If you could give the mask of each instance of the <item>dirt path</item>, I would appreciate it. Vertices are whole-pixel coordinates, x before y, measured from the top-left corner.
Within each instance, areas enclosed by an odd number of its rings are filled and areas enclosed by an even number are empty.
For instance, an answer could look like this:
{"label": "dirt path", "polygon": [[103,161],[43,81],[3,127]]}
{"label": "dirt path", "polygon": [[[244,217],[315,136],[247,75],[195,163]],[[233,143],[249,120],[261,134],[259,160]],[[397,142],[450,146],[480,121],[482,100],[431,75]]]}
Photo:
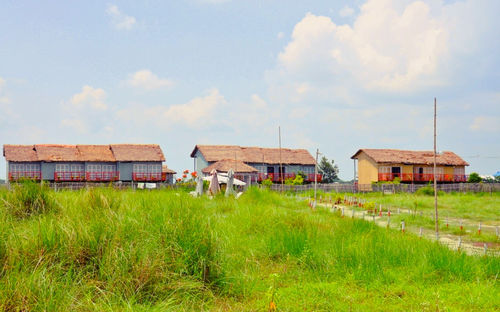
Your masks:
{"label": "dirt path", "polygon": [[[482,255],[486,254],[500,257],[500,246],[496,243],[486,243],[467,241],[459,236],[447,233],[439,233],[439,243],[444,245],[453,250],[459,250],[471,255]],[[362,211],[357,211],[346,205],[335,205],[323,203],[318,203],[318,205],[327,208],[332,212],[342,215],[346,218],[358,218],[373,222],[381,227],[386,227],[388,226],[393,229],[401,230],[401,223],[391,222],[388,223],[389,218],[385,216],[372,215]],[[429,229],[417,227],[405,224],[405,232],[412,233],[432,241],[436,240],[435,232]],[[466,224],[466,220],[464,220],[464,225]]]}

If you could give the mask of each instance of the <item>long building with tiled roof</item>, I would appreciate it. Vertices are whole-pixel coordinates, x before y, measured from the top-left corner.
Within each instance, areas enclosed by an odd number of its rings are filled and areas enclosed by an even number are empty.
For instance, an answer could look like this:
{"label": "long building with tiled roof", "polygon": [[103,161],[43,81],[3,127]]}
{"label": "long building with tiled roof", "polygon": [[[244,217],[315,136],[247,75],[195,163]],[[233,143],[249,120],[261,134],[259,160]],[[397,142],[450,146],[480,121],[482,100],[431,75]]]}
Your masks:
{"label": "long building with tiled roof", "polygon": [[5,144],[3,148],[3,154],[7,162],[7,172],[9,180],[28,179],[55,181],[92,181],[99,182],[122,181],[136,181],[157,182],[165,180],[166,173],[162,173],[162,163],[166,160],[159,144],[122,144],[100,145],[73,145],[51,144],[19,145],[13,145]]}
{"label": "long building with tiled roof", "polygon": [[434,155],[433,151],[418,151],[391,149],[360,149],[350,158],[358,161],[358,184],[365,185],[381,181],[393,181],[396,179],[404,183],[427,183],[435,179],[439,182],[464,182],[468,179],[465,174],[465,166],[470,165],[456,154],[452,152],[447,151],[436,154],[436,173],[434,176]]}
{"label": "long building with tiled roof", "polygon": [[[311,154],[305,149],[274,148],[252,147],[245,147],[234,145],[196,145],[190,156],[194,159],[194,171],[200,171],[206,175],[213,169],[224,172],[232,168],[237,177],[250,181],[260,181],[270,178],[275,182],[283,179],[294,178],[299,172],[305,174],[308,181],[314,181],[314,174],[315,160]],[[321,180],[321,175],[318,175],[318,179]]]}

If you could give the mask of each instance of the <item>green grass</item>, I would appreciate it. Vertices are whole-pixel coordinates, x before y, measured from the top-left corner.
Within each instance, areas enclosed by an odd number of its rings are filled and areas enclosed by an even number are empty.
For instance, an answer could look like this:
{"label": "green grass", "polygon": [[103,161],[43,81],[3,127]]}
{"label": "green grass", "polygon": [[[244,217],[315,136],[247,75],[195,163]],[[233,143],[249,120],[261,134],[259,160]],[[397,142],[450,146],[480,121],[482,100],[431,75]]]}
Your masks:
{"label": "green grass", "polygon": [[[237,311],[266,311],[273,296],[279,311],[442,311],[491,311],[500,309],[499,287],[500,259],[491,257],[472,257],[451,251],[442,246],[359,220],[343,219],[325,210],[311,211],[305,202],[299,202],[265,190],[251,189],[237,200],[220,197],[210,200],[206,198],[192,198],[183,192],[167,191],[119,191],[108,189],[56,192],[32,189],[27,196],[20,191],[0,191],[0,311],[58,311],[65,310],[88,311],[190,311],[194,310]],[[43,209],[30,210],[23,198],[34,198],[34,202],[44,201]]]}
{"label": "green grass", "polygon": [[[477,221],[482,221],[487,224],[490,223],[500,223],[500,192],[492,193],[454,193],[448,194],[444,193],[440,193],[438,197],[438,207],[440,215],[444,218],[445,217],[460,219],[461,218]],[[404,193],[386,195],[374,192],[375,193],[349,194],[349,195],[358,197],[387,206],[397,207],[420,211],[430,215],[434,210],[434,197],[432,196]]]}

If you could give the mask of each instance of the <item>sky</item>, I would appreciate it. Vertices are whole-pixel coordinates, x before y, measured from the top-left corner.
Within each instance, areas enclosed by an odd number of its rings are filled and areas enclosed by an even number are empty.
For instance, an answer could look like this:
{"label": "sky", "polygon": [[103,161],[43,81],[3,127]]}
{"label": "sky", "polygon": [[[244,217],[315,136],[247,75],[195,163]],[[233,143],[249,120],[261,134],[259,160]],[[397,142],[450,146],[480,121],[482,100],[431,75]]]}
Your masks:
{"label": "sky", "polygon": [[[190,153],[196,144],[231,144],[245,146],[277,147],[280,126],[283,147],[308,149],[313,156],[316,150],[339,165],[341,179],[350,180],[353,175],[352,155],[360,148],[386,148],[420,150],[433,150],[433,102],[437,99],[438,151],[452,150],[471,164],[465,171],[491,175],[500,169],[500,18],[500,0],[429,1],[400,0],[332,1],[252,0],[102,1],[44,1],[0,0],[0,144],[76,144],[155,143],[161,145],[168,166],[179,172],[194,168]],[[0,159],[0,178],[5,178],[5,160]]]}

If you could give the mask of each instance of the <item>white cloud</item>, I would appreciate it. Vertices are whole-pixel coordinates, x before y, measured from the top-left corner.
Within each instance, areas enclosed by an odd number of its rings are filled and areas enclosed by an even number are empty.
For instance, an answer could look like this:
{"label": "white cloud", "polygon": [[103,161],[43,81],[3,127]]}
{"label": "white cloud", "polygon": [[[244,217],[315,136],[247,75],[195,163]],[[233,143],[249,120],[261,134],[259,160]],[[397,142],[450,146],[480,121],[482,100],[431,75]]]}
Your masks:
{"label": "white cloud", "polygon": [[480,131],[485,132],[500,133],[500,117],[492,116],[479,116],[475,117],[472,123],[469,127],[472,131]]}
{"label": "white cloud", "polygon": [[142,125],[149,125],[153,124],[159,128],[170,128],[173,126],[185,126],[192,129],[200,129],[212,125],[217,124],[220,120],[216,113],[221,113],[222,108],[226,105],[226,99],[219,93],[218,89],[211,89],[206,96],[201,97],[197,97],[184,104],[179,104],[168,106],[159,105],[151,107],[146,107],[142,105],[135,105],[131,107],[123,109],[117,112],[116,116],[119,120],[135,122]]}
{"label": "white cloud", "polygon": [[106,12],[111,18],[111,22],[114,27],[119,30],[130,30],[136,23],[136,19],[121,12],[116,5],[108,5]]}
{"label": "white cloud", "polygon": [[107,94],[103,89],[86,85],[82,87],[82,91],[73,95],[69,101],[62,101],[61,103],[64,113],[63,118],[60,119],[60,125],[66,128],[69,128],[81,134],[88,134],[92,132],[102,132],[103,128],[110,122],[108,107],[105,101]]}
{"label": "white cloud", "polygon": [[91,108],[97,110],[106,110],[107,106],[104,101],[106,97],[106,93],[103,89],[99,88],[94,88],[90,86],[86,85],[82,88],[82,92],[76,94],[72,96],[70,102],[75,108],[82,109],[86,109]]}
{"label": "white cloud", "polygon": [[194,128],[216,121],[215,111],[227,102],[217,89],[212,89],[207,96],[195,98],[185,104],[173,105],[166,109],[162,114],[162,119],[171,123],[182,123]]}
{"label": "white cloud", "polygon": [[355,10],[347,5],[346,5],[339,11],[339,15],[342,17],[348,17],[353,15]]}
{"label": "white cloud", "polygon": [[127,81],[128,85],[135,87],[140,88],[147,90],[151,90],[170,87],[173,83],[169,80],[160,78],[154,74],[150,70],[144,69],[146,70],[141,70],[129,75],[129,79]]}
{"label": "white cloud", "polygon": [[279,56],[279,66],[285,73],[306,78],[329,77],[328,79],[353,79],[365,89],[391,91],[405,91],[417,89],[423,86],[433,86],[443,84],[436,73],[440,60],[446,57],[448,53],[447,47],[448,31],[442,21],[435,18],[430,14],[428,6],[422,2],[414,2],[399,11],[392,5],[392,1],[370,0],[363,6],[352,27],[348,25],[336,25],[329,17],[313,15],[309,13],[295,26],[291,41]]}
{"label": "white cloud", "polygon": [[277,39],[281,39],[284,38],[284,33],[283,32],[279,32],[277,35]]}

